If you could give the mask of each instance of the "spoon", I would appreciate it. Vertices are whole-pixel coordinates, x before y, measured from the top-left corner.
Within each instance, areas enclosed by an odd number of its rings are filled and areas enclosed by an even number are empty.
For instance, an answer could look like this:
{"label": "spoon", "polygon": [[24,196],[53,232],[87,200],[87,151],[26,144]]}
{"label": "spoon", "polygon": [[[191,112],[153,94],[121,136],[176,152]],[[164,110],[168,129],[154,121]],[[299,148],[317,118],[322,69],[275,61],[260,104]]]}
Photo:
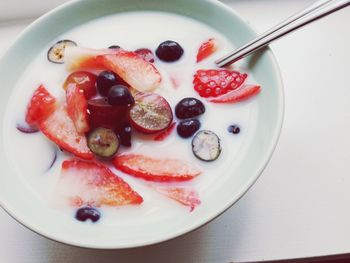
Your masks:
{"label": "spoon", "polygon": [[310,23],[324,17],[350,5],[350,0],[319,0],[310,6],[296,14],[290,17],[276,26],[272,28],[246,44],[234,51],[215,61],[216,64],[220,67],[228,66],[247,56],[264,47],[273,41],[280,38],[285,35]]}

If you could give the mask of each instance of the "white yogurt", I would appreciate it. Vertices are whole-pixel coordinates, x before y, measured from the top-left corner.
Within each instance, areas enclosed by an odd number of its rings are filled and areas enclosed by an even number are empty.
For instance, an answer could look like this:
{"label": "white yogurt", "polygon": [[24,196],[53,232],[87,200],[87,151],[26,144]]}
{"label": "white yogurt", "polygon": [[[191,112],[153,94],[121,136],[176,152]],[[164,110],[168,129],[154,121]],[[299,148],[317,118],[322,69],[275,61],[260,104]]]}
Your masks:
{"label": "white yogurt", "polygon": [[[193,186],[199,193],[202,203],[197,209],[206,209],[206,198],[212,191],[216,191],[215,184],[219,177],[229,172],[228,168],[238,155],[242,145],[253,131],[257,110],[256,98],[243,103],[232,105],[221,105],[208,103],[194,91],[192,83],[193,75],[197,69],[215,68],[214,59],[233,49],[232,45],[223,35],[204,24],[189,18],[173,14],[154,12],[134,12],[103,17],[81,25],[58,37],[57,40],[68,39],[75,41],[80,46],[92,48],[105,48],[111,45],[119,45],[125,49],[130,50],[141,48],[148,48],[154,51],[160,43],[166,40],[175,40],[186,50],[180,61],[173,63],[164,63],[158,60],[154,63],[161,72],[163,79],[161,94],[168,100],[173,109],[178,101],[185,97],[196,97],[205,103],[206,113],[199,118],[202,124],[201,129],[208,129],[214,131],[221,139],[223,150],[218,160],[210,163],[203,162],[195,158],[191,149],[191,139],[181,139],[175,131],[164,141],[160,142],[143,140],[140,136],[134,136],[133,147],[129,149],[123,147],[119,152],[133,152],[162,157],[173,157],[187,160],[200,168],[204,172],[199,177],[192,181],[181,184]],[[70,210],[73,214],[73,209],[57,203],[55,193],[60,174],[62,160],[72,157],[57,150],[58,156],[56,163],[52,168],[48,169],[52,160],[55,145],[40,133],[32,134],[23,134],[16,130],[16,123],[23,123],[27,105],[34,90],[42,83],[54,95],[60,97],[64,96],[62,85],[68,74],[65,69],[64,65],[59,65],[48,62],[46,55],[49,48],[52,43],[48,43],[47,47],[40,53],[19,79],[7,108],[4,128],[5,130],[6,151],[13,168],[29,187],[33,191],[42,199],[47,201],[51,209]],[[161,221],[174,219],[176,216],[189,214],[189,209],[157,193],[149,187],[149,183],[122,173],[111,167],[113,171],[131,185],[145,200],[141,206],[110,208],[102,208],[103,217],[100,223],[118,225],[129,224],[135,220],[135,224],[142,217],[144,221],[157,219]],[[198,64],[195,61],[199,45],[210,38],[215,38],[218,42],[219,48],[215,55]],[[237,124],[242,128],[239,135],[228,134],[227,127],[232,124]],[[179,82],[179,86],[174,89],[169,78],[176,78]],[[250,72],[242,70],[250,75],[246,83],[255,83]]]}

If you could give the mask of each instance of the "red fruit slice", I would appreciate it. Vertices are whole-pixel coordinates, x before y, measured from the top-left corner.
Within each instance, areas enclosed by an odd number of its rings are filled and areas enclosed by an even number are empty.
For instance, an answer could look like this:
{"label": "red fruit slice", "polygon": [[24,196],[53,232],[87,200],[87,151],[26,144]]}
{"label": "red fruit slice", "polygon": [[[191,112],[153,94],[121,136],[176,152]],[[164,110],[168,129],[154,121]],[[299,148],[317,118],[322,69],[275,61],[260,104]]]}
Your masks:
{"label": "red fruit slice", "polygon": [[248,99],[253,96],[258,94],[262,88],[258,85],[252,85],[246,84],[239,88],[221,96],[209,100],[210,102],[219,103],[233,103],[242,101]]}
{"label": "red fruit slice", "polygon": [[44,120],[54,112],[57,106],[56,103],[56,98],[53,97],[46,89],[42,84],[38,89],[36,89],[28,105],[26,116],[26,122],[30,125],[35,125]]}
{"label": "red fruit slice", "polygon": [[154,55],[152,51],[146,48],[143,48],[135,50],[135,54],[136,53],[142,58],[147,61],[151,63],[154,63],[155,60]]}
{"label": "red fruit slice", "polygon": [[182,160],[176,159],[168,159],[170,158],[159,159],[137,154],[124,154],[118,156],[114,158],[113,163],[116,168],[123,172],[133,176],[142,178],[146,180],[153,181],[163,182],[178,181],[187,181],[192,179],[197,176],[201,173],[199,170],[192,166],[188,163]]}
{"label": "red fruit slice", "polygon": [[142,197],[136,192],[124,181],[109,169],[103,165],[98,163],[78,160],[69,160],[62,163],[62,171],[58,187],[60,194],[66,197],[74,205],[81,205],[102,206],[100,205],[115,206],[132,205],[141,204],[143,201]]}
{"label": "red fruit slice", "polygon": [[202,44],[199,49],[197,55],[197,63],[203,60],[213,54],[217,49],[217,43],[215,39],[212,38],[207,41],[203,43]]}
{"label": "red fruit slice", "polygon": [[68,85],[75,85],[80,89],[84,91],[84,96],[85,94],[86,99],[89,99],[95,96],[96,96],[97,92],[96,87],[96,82],[97,76],[92,73],[85,71],[78,71],[70,74],[65,81],[63,87],[66,91],[67,90]]}
{"label": "red fruit slice", "polygon": [[197,206],[201,204],[201,202],[199,198],[198,193],[193,189],[182,187],[158,187],[154,188],[160,193],[182,204],[183,205],[190,207],[190,211],[193,211]]}
{"label": "red fruit slice", "polygon": [[139,55],[134,52],[120,50],[117,54],[113,55],[109,55],[99,56],[98,61],[106,68],[114,72],[119,76],[126,82],[135,89],[139,91],[152,91],[160,85],[161,81],[161,76],[159,72],[152,63],[149,62],[140,57]]}
{"label": "red fruit slice", "polygon": [[208,70],[198,70],[194,76],[193,85],[194,83],[194,89],[198,92],[200,96],[205,97],[217,97],[221,95],[225,94],[240,87],[245,81],[248,75],[244,73],[243,74],[237,71],[221,70],[217,70],[212,69]]}
{"label": "red fruit slice", "polygon": [[151,134],[159,132],[164,130],[169,127],[172,122],[173,118],[173,114],[170,106],[168,102],[161,96],[157,94],[149,92],[139,92],[134,95],[135,103],[130,110],[129,115],[130,122],[133,127],[139,131],[147,134]]}
{"label": "red fruit slice", "polygon": [[119,53],[119,49],[94,49],[84,48],[76,46],[67,46],[65,50],[65,61],[66,67],[68,71],[74,71],[84,69],[105,69],[104,65],[100,63],[100,61],[96,58],[101,55],[114,54]]}
{"label": "red fruit slice", "polygon": [[73,84],[69,84],[66,91],[67,111],[69,116],[72,120],[78,133],[83,134],[89,131],[89,123],[87,109],[87,101],[84,94],[84,91],[78,88],[77,85]]}
{"label": "red fruit slice", "polygon": [[127,118],[128,107],[125,105],[117,105],[113,106],[109,104],[106,98],[97,98],[88,101],[88,105],[90,121],[91,126],[95,128],[102,127],[110,129],[114,129],[118,127],[121,122]]}
{"label": "red fruit slice", "polygon": [[176,122],[173,122],[168,128],[159,134],[154,137],[154,140],[157,141],[162,141],[166,139],[166,138],[170,136],[174,129],[176,125]]}
{"label": "red fruit slice", "polygon": [[78,133],[71,118],[69,117],[65,106],[60,106],[45,120],[39,123],[39,127],[42,133],[61,148],[83,159],[92,160],[94,157],[93,153],[90,150],[87,145],[87,141],[85,136]]}

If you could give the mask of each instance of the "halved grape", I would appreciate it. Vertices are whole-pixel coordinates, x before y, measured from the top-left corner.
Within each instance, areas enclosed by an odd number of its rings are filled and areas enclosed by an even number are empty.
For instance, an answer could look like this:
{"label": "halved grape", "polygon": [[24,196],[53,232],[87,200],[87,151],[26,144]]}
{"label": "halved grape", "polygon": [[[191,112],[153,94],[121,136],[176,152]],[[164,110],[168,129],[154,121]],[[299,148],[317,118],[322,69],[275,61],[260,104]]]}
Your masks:
{"label": "halved grape", "polygon": [[214,132],[207,130],[202,130],[196,134],[192,141],[192,150],[195,156],[199,159],[203,161],[207,161],[208,162],[216,160],[219,156],[221,152],[221,148],[220,139]]}
{"label": "halved grape", "polygon": [[134,106],[130,109],[129,116],[131,124],[139,131],[147,134],[151,134],[159,132],[165,130],[172,122],[173,118],[173,114],[170,106],[166,99],[159,95],[154,93],[148,92],[139,92],[134,95],[135,102]]}
{"label": "halved grape", "polygon": [[48,52],[47,55],[48,60],[53,63],[62,64],[64,63],[64,58],[65,48],[68,46],[77,46],[77,45],[74,41],[68,40],[60,40],[51,47]]}
{"label": "halved grape", "polygon": [[114,131],[109,129],[103,128],[97,128],[90,133],[88,137],[88,146],[93,153],[98,156],[104,158],[110,158],[114,156],[118,150],[120,143],[119,145],[119,140],[117,136],[114,132]]}

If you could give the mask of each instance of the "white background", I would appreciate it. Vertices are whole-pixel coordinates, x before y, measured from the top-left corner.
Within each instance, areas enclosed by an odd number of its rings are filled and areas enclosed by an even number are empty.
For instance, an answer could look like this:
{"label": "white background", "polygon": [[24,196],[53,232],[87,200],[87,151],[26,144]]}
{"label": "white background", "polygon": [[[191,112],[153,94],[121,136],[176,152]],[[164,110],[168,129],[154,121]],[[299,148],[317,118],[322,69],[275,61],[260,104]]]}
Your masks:
{"label": "white background", "polygon": [[[217,219],[195,232],[165,243],[143,248],[115,251],[102,251],[74,248],[48,240],[33,233],[20,225],[0,209],[0,261],[6,263],[79,262],[146,262],[211,262],[252,261],[317,256],[350,252],[350,50],[350,7],[307,27],[271,45],[280,65],[285,86],[286,102],[285,120],[280,141],[271,162],[258,181],[246,195],[233,207]],[[64,1],[60,0],[41,1],[35,0],[0,0],[0,55],[4,52],[21,30],[31,22],[35,16]],[[235,0],[223,1],[237,10],[253,27],[262,32],[312,2],[308,0]]]}

